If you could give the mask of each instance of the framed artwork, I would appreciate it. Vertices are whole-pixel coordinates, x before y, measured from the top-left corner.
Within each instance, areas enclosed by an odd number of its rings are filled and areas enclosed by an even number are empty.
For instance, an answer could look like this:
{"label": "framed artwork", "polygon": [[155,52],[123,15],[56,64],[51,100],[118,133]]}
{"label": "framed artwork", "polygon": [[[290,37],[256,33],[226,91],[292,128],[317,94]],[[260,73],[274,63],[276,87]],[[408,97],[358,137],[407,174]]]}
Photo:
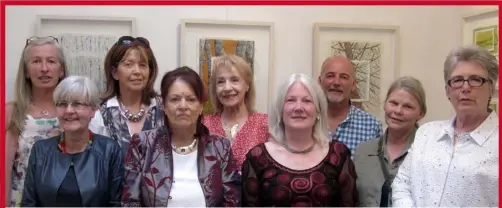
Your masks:
{"label": "framed artwork", "polygon": [[499,106],[498,105],[498,101],[496,100],[492,100],[489,105],[489,108],[493,110],[498,114],[498,113],[499,109],[498,111]]}
{"label": "framed artwork", "polygon": [[[244,59],[250,66],[253,73],[254,82],[256,90],[256,101],[255,105],[258,112],[267,112],[269,103],[272,99],[272,92],[275,81],[275,73],[273,65],[274,37],[274,23],[262,22],[233,21],[211,20],[182,20],[180,30],[180,65],[189,67],[197,71],[201,77],[207,90],[208,90],[209,83],[213,68],[213,62],[216,57],[227,55],[236,55]],[[210,114],[214,113],[214,108],[209,100],[204,105],[204,114]]]}
{"label": "framed artwork", "polygon": [[356,77],[357,85],[356,89],[351,96],[351,100],[354,105],[372,114],[380,120],[384,118],[383,111],[383,99],[392,82],[398,77],[399,55],[399,27],[386,25],[355,25],[324,23],[315,23],[313,34],[314,41],[313,58],[313,77],[317,78],[320,74],[322,63],[328,58],[332,56],[344,56],[351,61],[356,71]]}
{"label": "framed artwork", "polygon": [[[471,13],[467,13],[462,15],[462,45],[476,45],[486,49],[492,53],[499,60],[499,49],[498,45],[499,37],[498,21],[499,23],[498,7],[490,7],[477,10]],[[496,89],[498,89],[498,81],[496,84]]]}
{"label": "framed artwork", "polygon": [[37,21],[36,36],[53,36],[57,38],[64,52],[67,65],[67,71],[68,75],[76,75],[87,76],[96,83],[101,92],[105,91],[106,78],[104,71],[104,60],[108,51],[116,42],[121,36],[128,35],[135,36],[135,18],[123,17],[89,17],[67,16],[37,16]]}

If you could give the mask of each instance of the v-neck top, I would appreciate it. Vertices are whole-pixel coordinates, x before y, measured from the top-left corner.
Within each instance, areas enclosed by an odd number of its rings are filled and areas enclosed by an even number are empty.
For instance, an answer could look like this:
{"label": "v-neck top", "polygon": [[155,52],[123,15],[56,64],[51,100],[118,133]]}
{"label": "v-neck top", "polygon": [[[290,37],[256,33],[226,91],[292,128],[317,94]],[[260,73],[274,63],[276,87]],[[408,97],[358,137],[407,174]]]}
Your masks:
{"label": "v-neck top", "polygon": [[[247,120],[235,136],[232,143],[232,150],[236,163],[239,168],[241,167],[247,153],[250,149],[257,145],[261,143],[265,143],[270,136],[268,129],[268,115],[263,113],[253,113],[249,115]],[[208,128],[210,132],[220,135],[225,136],[225,132],[221,120],[221,114],[213,114],[215,115],[204,116],[203,123]]]}

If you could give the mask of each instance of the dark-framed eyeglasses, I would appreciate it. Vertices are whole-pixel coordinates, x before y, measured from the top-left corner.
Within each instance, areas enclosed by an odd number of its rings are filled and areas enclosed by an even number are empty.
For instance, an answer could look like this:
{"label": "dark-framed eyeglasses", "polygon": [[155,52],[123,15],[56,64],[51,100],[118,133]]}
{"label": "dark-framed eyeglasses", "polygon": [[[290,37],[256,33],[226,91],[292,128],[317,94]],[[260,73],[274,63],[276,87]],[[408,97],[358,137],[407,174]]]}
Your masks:
{"label": "dark-framed eyeglasses", "polygon": [[130,45],[135,42],[137,42],[148,47],[149,49],[150,45],[149,42],[146,38],[140,37],[135,37],[137,38],[130,36],[123,36],[119,38],[119,40],[114,44],[117,45]]}
{"label": "dark-framed eyeglasses", "polygon": [[467,78],[461,77],[456,77],[449,79],[447,83],[450,87],[455,88],[459,88],[463,86],[466,81],[471,87],[479,87],[486,83],[487,82],[491,81],[490,80],[486,78],[477,76],[472,76]]}
{"label": "dark-framed eyeglasses", "polygon": [[24,45],[28,45],[31,42],[37,40],[43,39],[47,39],[55,41],[57,43],[59,43],[59,41],[56,37],[52,36],[39,37],[37,36],[33,36],[31,37],[26,40],[26,44]]}

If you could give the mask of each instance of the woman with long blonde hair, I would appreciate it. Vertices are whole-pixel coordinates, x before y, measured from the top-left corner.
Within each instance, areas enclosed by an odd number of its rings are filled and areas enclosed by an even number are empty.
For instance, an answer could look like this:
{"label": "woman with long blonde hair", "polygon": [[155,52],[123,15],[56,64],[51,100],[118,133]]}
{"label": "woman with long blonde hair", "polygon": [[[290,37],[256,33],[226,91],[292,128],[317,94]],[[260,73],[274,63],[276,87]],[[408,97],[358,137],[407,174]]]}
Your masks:
{"label": "woman with long blonde hair", "polygon": [[57,85],[66,75],[66,64],[63,52],[56,38],[52,37],[32,37],[26,40],[26,44],[20,59],[18,72],[15,85],[15,100],[7,103],[6,110],[6,189],[6,206],[19,206],[29,157],[32,146],[36,141],[54,136],[60,133],[58,120],[56,116],[56,107],[52,99],[52,94]]}

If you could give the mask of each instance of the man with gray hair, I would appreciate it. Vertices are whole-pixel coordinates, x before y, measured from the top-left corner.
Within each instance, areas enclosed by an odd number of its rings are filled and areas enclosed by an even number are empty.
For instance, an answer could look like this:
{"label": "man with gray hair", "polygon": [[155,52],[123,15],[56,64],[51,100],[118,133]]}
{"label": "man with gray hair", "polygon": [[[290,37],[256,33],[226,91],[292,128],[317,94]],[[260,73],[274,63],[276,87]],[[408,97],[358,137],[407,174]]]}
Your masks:
{"label": "man with gray hair", "polygon": [[382,135],[382,124],[375,117],[361,109],[354,106],[350,101],[352,92],[356,90],[356,72],[353,64],[346,57],[338,56],[334,56],[325,60],[321,68],[321,72],[318,80],[324,91],[328,102],[328,123],[330,131],[329,134],[330,139],[336,139],[347,145],[353,156],[357,146],[362,142],[378,138]]}

